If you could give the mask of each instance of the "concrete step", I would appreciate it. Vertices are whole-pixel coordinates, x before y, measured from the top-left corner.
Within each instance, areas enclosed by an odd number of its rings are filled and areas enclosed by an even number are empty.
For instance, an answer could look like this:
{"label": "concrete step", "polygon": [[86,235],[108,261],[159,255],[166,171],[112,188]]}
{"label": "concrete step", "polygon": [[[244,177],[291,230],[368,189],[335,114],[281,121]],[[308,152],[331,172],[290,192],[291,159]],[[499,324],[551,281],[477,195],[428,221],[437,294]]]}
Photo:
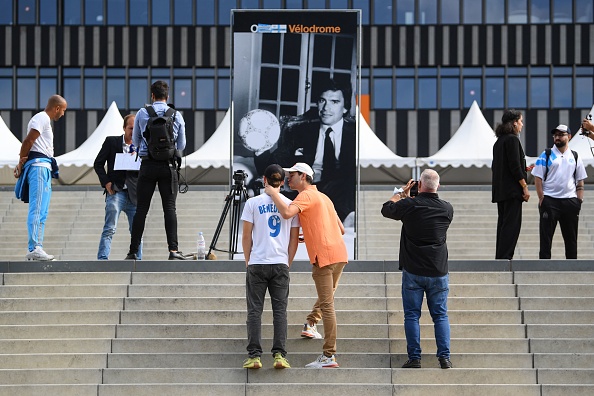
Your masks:
{"label": "concrete step", "polygon": [[22,340],[14,339],[0,339],[0,354],[4,355],[11,354],[41,354],[64,353],[107,353],[111,352],[111,339],[82,339],[26,339]]}
{"label": "concrete step", "polygon": [[66,273],[62,272],[51,272],[49,273],[8,273],[4,274],[4,285],[10,286],[23,285],[73,285],[77,284],[92,285],[90,284],[109,285],[113,284],[120,285],[128,285],[131,280],[131,272],[70,272]]}
{"label": "concrete step", "polygon": [[86,339],[89,338],[115,338],[116,325],[89,324],[81,325],[76,324],[58,325],[48,325],[40,324],[38,325],[4,325],[0,326],[0,339],[69,339],[73,338],[77,339],[82,338]]}
{"label": "concrete step", "polygon": [[594,353],[594,344],[591,337],[587,338],[532,338],[529,340],[530,346],[530,351],[536,353]]}
{"label": "concrete step", "polygon": [[5,285],[0,290],[0,298],[47,298],[86,297],[86,298],[93,297],[102,298],[117,297],[126,297],[128,293],[128,285],[29,285],[23,285],[11,286]]}
{"label": "concrete step", "polygon": [[14,369],[8,370],[4,369],[0,369],[0,383],[5,384],[9,383],[12,384],[97,384],[102,382],[102,369],[98,368],[79,368],[57,369]]}
{"label": "concrete step", "polygon": [[117,324],[120,320],[120,311],[116,310],[110,311],[13,311],[15,312],[6,311],[0,312],[0,325],[21,325],[58,324]]}
{"label": "concrete step", "polygon": [[594,323],[594,307],[590,307],[593,309],[589,311],[554,311],[550,310],[534,311],[524,311],[524,322],[528,324],[548,324],[555,323],[588,324]]}
{"label": "concrete step", "polygon": [[594,298],[590,297],[522,297],[520,300],[520,308],[524,310],[574,310],[579,307],[589,308],[594,307]]}
{"label": "concrete step", "polygon": [[12,396],[16,395],[21,396],[37,396],[41,395],[48,396],[98,396],[98,386],[94,384],[86,385],[71,384],[65,385],[46,384],[42,385],[30,385],[0,385],[0,396]]}
{"label": "concrete step", "polygon": [[594,284],[565,284],[567,285],[556,284],[552,285],[544,284],[525,285],[517,284],[518,296],[523,297],[565,297],[563,298],[572,297],[594,297]]}
{"label": "concrete step", "polygon": [[516,272],[514,277],[516,283],[521,285],[536,284],[552,285],[556,284],[565,285],[571,285],[584,284],[589,285],[594,284],[594,272]]}
{"label": "concrete step", "polygon": [[69,298],[14,298],[8,299],[6,298],[0,299],[0,312],[5,311],[88,311],[111,310],[122,310],[124,307],[124,298],[106,298],[98,297],[94,298],[74,297]]}
{"label": "concrete step", "polygon": [[[105,367],[108,359],[106,353],[90,353],[74,353],[22,354],[12,354],[2,355],[2,359],[0,359],[0,370],[16,370],[20,369],[25,370],[54,369],[68,369],[61,371],[65,371],[77,369],[94,369],[87,372],[95,378],[89,382],[77,382],[80,383],[100,383],[101,379],[101,369]],[[3,384],[9,384],[13,381],[0,381]],[[99,371],[99,377],[95,379],[96,372]],[[58,376],[62,373],[54,373]]]}

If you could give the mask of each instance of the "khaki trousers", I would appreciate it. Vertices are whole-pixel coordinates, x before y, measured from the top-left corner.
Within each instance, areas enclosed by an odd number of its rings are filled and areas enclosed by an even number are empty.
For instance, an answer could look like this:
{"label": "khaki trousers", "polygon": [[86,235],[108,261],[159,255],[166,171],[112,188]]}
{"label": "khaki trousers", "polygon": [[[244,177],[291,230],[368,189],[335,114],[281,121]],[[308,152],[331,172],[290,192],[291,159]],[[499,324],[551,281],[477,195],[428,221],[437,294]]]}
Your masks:
{"label": "khaki trousers", "polygon": [[321,320],[323,321],[324,331],[324,342],[323,349],[324,355],[329,356],[336,354],[337,324],[334,303],[334,294],[346,262],[340,262],[329,265],[320,268],[317,263],[312,266],[312,276],[317,290],[318,298],[312,309],[311,313],[307,317],[307,321],[316,325]]}

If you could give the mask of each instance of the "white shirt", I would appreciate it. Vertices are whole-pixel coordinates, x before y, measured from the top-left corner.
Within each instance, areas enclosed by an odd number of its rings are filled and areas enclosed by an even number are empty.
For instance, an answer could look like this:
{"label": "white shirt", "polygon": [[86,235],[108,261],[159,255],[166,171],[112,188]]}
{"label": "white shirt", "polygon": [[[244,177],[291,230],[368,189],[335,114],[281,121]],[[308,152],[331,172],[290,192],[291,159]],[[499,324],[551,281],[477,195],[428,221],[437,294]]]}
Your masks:
{"label": "white shirt", "polygon": [[[279,214],[276,206],[268,194],[264,194],[248,199],[245,205],[242,215],[241,220],[249,222],[253,224],[252,235],[252,248],[248,265],[257,264],[284,264],[288,265],[288,250],[291,228],[296,228],[300,227],[299,219],[297,215],[289,219],[285,219]],[[288,205],[292,201],[281,194],[284,203]]]}
{"label": "white shirt", "polygon": [[54,136],[51,124],[51,120],[48,114],[44,110],[34,115],[29,122],[27,128],[28,133],[31,129],[35,129],[41,134],[34,142],[31,148],[31,151],[36,151],[53,158],[54,154],[53,138]]}
{"label": "white shirt", "polygon": [[[532,175],[543,179],[543,191],[544,195],[554,198],[573,198],[577,197],[576,190],[576,185],[578,181],[586,179],[587,175],[584,165],[580,156],[578,156],[577,167],[573,153],[569,148],[562,154],[557,147],[553,145],[549,159],[549,168],[546,180],[544,180],[544,175],[546,171],[546,152],[543,152],[538,158],[532,171]],[[574,178],[574,171],[575,173],[575,181]]]}
{"label": "white shirt", "polygon": [[336,159],[339,158],[342,139],[342,135],[344,120],[342,117],[338,122],[331,126],[325,125],[321,125],[318,140],[315,159],[312,167],[314,171],[314,182],[317,182],[321,180],[323,169],[323,162],[326,131],[329,128],[333,128],[329,135],[334,145]]}

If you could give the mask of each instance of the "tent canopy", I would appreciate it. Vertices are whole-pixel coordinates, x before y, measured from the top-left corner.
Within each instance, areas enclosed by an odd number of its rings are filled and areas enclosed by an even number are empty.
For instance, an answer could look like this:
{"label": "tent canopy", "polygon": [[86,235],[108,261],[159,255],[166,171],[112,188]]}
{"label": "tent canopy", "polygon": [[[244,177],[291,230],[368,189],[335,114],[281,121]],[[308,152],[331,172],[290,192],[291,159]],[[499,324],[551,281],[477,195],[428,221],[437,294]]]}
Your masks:
{"label": "tent canopy", "polygon": [[60,168],[60,178],[59,180],[61,184],[99,184],[98,178],[94,171],[93,166],[94,161],[104,142],[106,137],[111,136],[123,135],[123,118],[120,113],[115,102],[112,102],[104,117],[93,133],[87,139],[87,140],[76,149],[57,157],[56,160]]}
{"label": "tent canopy", "polygon": [[7,126],[1,116],[0,117],[0,184],[5,185],[15,184],[15,179],[13,175],[13,169],[18,164],[21,145],[21,143],[13,134]]}

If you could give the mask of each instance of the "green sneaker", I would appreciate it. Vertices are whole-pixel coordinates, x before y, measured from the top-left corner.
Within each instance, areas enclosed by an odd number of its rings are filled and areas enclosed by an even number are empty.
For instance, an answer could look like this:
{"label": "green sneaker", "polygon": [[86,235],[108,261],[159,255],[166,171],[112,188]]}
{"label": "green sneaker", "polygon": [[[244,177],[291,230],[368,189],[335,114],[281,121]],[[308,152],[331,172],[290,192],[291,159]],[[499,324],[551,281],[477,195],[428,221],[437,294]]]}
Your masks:
{"label": "green sneaker", "polygon": [[274,356],[274,363],[273,367],[276,369],[280,369],[289,368],[291,367],[289,363],[285,357],[283,357],[281,353],[276,353]]}
{"label": "green sneaker", "polygon": [[250,369],[258,369],[262,367],[260,357],[253,357],[245,360],[243,364],[243,368]]}

